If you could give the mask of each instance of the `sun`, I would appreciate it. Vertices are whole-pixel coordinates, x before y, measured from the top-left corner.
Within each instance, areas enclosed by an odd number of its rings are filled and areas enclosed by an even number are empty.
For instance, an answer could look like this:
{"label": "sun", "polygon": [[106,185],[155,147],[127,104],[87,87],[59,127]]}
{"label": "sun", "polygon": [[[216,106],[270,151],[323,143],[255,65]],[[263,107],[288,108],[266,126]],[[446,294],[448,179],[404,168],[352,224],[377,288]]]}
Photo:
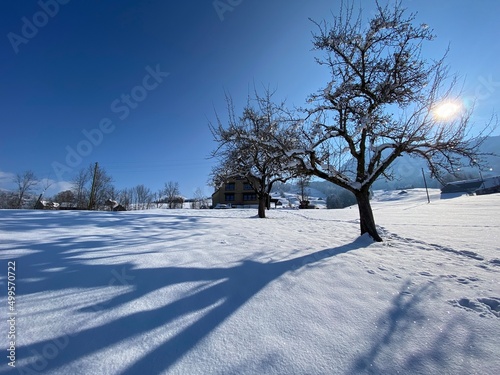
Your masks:
{"label": "sun", "polygon": [[449,100],[440,103],[435,106],[433,110],[433,115],[436,120],[441,121],[450,121],[454,119],[462,112],[463,106],[457,101],[453,101]]}

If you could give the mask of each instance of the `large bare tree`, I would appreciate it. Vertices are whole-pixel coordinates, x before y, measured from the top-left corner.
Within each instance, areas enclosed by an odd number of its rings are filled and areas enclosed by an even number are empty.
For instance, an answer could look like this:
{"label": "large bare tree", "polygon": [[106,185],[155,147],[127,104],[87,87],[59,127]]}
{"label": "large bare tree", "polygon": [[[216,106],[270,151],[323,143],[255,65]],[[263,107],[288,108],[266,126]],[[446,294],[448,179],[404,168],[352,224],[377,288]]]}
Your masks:
{"label": "large bare tree", "polygon": [[[455,81],[449,74],[443,56],[436,60],[426,60],[422,53],[422,46],[435,37],[427,25],[417,23],[413,14],[408,14],[399,1],[392,5],[383,7],[378,4],[376,13],[365,24],[361,12],[355,12],[352,6],[342,5],[340,15],[334,17],[332,25],[326,22],[316,23],[318,30],[314,37],[314,47],[323,55],[316,60],[328,70],[330,77],[325,87],[314,94],[308,99],[307,117],[302,127],[302,147],[287,153],[296,158],[307,173],[331,182],[350,191],[355,195],[359,209],[361,234],[368,233],[375,241],[382,241],[376,227],[369,198],[371,185],[380,177],[389,175],[391,165],[400,155],[409,154],[425,158],[433,175],[438,176],[444,171],[452,172],[463,163],[475,164],[478,160],[478,147],[484,138],[482,134],[470,135],[470,111],[459,111],[459,104],[453,104]],[[441,105],[446,105],[457,112],[453,118],[439,117]]]}
{"label": "large bare tree", "polygon": [[268,90],[262,95],[255,93],[254,99],[249,98],[241,116],[236,116],[232,100],[228,95],[226,99],[228,112],[228,122],[226,126],[217,115],[217,125],[210,124],[210,128],[218,146],[211,156],[219,159],[219,163],[212,172],[213,185],[219,187],[228,177],[245,177],[256,193],[258,200],[258,214],[259,218],[265,218],[265,211],[269,204],[269,196],[274,183],[279,181],[284,182],[297,175],[296,163],[292,166],[291,159],[284,154],[277,146],[277,142],[284,147],[289,147],[294,139],[288,129],[290,118],[286,111],[283,103],[274,103],[272,99],[273,93]]}

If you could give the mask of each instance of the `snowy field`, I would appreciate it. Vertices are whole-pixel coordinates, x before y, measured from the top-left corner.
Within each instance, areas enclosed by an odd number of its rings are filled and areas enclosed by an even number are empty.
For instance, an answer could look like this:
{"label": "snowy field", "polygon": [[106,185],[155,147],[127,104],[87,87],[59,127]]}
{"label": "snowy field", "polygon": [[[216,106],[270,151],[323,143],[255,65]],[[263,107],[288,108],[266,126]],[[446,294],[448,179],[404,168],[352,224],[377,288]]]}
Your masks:
{"label": "snowy field", "polygon": [[[255,219],[256,210],[159,210],[139,212],[0,211],[0,351],[0,374],[236,374],[500,374],[500,195],[468,196],[442,200],[435,190],[428,205],[424,190],[415,189],[404,194],[378,192],[373,203],[375,217],[386,242],[373,244],[367,237],[358,237],[358,215],[356,207],[342,210],[270,210],[267,219]],[[15,327],[8,321],[7,262],[15,260],[16,312]],[[8,329],[16,329],[15,368],[8,366]]]}

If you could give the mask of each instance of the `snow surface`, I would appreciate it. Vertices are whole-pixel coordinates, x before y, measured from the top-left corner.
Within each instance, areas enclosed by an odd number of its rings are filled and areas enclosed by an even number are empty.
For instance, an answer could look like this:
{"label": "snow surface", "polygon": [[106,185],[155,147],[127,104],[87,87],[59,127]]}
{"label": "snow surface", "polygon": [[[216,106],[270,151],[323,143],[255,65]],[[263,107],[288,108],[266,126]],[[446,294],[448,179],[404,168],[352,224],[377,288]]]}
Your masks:
{"label": "snow surface", "polygon": [[[339,210],[270,210],[267,219],[255,219],[256,210],[169,210],[109,212],[0,210],[0,250],[1,265],[0,374],[355,374],[500,374],[500,194],[443,199],[433,190],[429,205],[424,190],[416,189],[405,192],[376,192],[373,203],[374,213],[385,243],[373,243],[368,237],[358,237],[358,215],[356,207]],[[7,261],[16,261],[16,336],[16,369],[7,366]]]}

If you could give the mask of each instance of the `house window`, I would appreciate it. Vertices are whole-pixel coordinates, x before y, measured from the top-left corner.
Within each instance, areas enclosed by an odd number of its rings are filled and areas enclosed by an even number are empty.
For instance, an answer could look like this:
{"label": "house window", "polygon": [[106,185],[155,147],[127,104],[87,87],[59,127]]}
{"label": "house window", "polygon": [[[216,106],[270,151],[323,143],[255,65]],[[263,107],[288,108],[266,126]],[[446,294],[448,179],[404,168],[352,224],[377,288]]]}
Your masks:
{"label": "house window", "polygon": [[256,194],[244,194],[243,196],[243,200],[246,201],[253,201],[257,200],[257,198]]}
{"label": "house window", "polygon": [[233,193],[227,193],[229,194],[225,194],[225,201],[227,202],[231,202],[235,201],[235,194]]}
{"label": "house window", "polygon": [[226,183],[225,186],[225,190],[228,191],[234,191],[235,189],[235,183]]}
{"label": "house window", "polygon": [[249,183],[245,183],[243,186],[243,189],[246,190],[253,190],[253,188]]}

